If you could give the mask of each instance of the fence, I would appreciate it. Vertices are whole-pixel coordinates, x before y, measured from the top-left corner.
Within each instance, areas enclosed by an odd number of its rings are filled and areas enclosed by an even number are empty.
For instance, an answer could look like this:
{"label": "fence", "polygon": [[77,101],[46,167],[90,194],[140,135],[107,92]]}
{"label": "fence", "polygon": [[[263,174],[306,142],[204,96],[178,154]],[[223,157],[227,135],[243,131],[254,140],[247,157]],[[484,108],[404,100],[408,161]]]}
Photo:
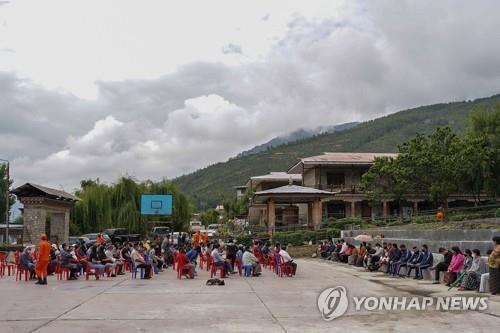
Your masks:
{"label": "fence", "polygon": [[[346,230],[357,230],[364,225],[387,226],[402,223],[429,223],[436,222],[436,217],[437,209],[432,210],[420,211],[417,214],[411,214],[407,216],[403,216],[398,214],[393,214],[386,217],[367,217],[345,218],[341,215],[331,214],[323,216],[320,228],[327,228],[331,227]],[[463,221],[500,218],[500,204],[485,205],[470,207],[455,207],[448,209],[445,215],[445,221],[450,222],[459,222]],[[276,232],[285,231],[312,230],[313,226],[307,223],[308,219],[306,214],[284,214],[282,215],[276,215],[276,222],[274,230]],[[246,230],[251,230],[256,227],[260,228],[258,232],[263,232],[267,231],[267,221],[263,220],[259,226],[248,225]]]}

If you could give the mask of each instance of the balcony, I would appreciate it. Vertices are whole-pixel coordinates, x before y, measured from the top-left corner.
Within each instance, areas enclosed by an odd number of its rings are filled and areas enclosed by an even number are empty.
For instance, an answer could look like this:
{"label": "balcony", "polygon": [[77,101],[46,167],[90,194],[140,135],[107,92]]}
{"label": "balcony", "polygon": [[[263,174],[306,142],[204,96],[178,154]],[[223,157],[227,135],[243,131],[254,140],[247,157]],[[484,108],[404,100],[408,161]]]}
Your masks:
{"label": "balcony", "polygon": [[351,193],[353,194],[358,193],[362,193],[357,190],[357,189],[355,185],[347,185],[343,184],[339,185],[325,184],[315,184],[314,188],[326,191],[334,192],[347,193]]}

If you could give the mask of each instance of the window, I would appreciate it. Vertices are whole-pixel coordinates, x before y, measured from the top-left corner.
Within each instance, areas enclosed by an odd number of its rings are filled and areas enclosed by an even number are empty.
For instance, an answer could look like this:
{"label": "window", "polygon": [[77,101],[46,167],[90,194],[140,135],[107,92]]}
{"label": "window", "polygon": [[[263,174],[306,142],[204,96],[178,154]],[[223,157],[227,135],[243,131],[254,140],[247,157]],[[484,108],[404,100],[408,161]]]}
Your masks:
{"label": "window", "polygon": [[342,173],[327,173],[327,185],[340,187],[345,185],[345,175]]}

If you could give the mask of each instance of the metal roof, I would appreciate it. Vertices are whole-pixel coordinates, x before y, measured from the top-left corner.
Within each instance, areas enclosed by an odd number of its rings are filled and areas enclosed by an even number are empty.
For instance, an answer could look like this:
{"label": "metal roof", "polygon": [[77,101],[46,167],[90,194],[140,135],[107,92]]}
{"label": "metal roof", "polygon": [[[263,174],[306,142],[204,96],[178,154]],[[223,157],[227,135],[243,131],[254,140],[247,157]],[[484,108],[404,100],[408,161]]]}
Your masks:
{"label": "metal roof", "polygon": [[319,196],[327,195],[329,196],[335,194],[332,192],[316,189],[309,187],[294,185],[286,185],[281,187],[260,191],[255,193],[255,196],[261,196],[291,194],[315,195],[321,195]]}
{"label": "metal roof", "polygon": [[303,158],[288,170],[289,173],[296,172],[301,172],[301,165],[369,165],[374,163],[375,158],[380,157],[386,157],[395,158],[399,155],[396,153],[364,153],[342,152],[326,152],[325,154],[309,157]]}
{"label": "metal roof", "polygon": [[325,198],[334,196],[336,193],[303,186],[293,185],[286,185],[280,187],[257,192],[254,194],[255,203],[263,202],[269,199],[273,199],[278,203],[303,203],[312,202],[313,200]]}
{"label": "metal roof", "polygon": [[302,180],[302,174],[293,174],[285,172],[270,172],[269,174],[251,177],[250,179],[253,181],[266,180],[276,181],[278,180],[287,181],[290,179],[294,180],[294,181],[298,180]]}

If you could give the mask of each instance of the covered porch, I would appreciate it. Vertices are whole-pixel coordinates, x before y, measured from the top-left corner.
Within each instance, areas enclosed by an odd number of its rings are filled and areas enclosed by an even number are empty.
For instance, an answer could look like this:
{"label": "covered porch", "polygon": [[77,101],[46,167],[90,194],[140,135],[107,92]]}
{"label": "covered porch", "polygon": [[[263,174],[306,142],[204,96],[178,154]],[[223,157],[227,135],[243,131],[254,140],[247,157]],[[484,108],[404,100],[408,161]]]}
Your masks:
{"label": "covered porch", "polygon": [[335,193],[302,186],[291,185],[284,186],[255,193],[253,199],[256,204],[266,204],[266,220],[267,228],[270,233],[274,232],[277,226],[284,225],[305,224],[315,229],[319,228],[321,224],[323,208],[322,207],[322,200],[333,197]]}

